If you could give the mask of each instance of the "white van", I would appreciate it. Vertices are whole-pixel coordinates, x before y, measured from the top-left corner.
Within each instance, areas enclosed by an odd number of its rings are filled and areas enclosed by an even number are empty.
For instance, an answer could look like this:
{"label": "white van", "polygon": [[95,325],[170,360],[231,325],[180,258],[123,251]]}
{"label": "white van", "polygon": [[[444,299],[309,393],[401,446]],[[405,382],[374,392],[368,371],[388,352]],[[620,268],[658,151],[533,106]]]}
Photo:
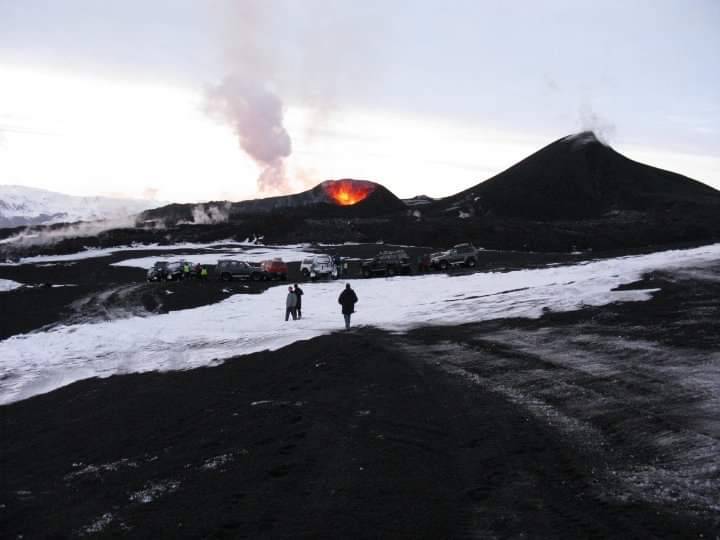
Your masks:
{"label": "white van", "polygon": [[303,276],[307,279],[329,278],[336,279],[338,276],[338,270],[331,256],[329,255],[320,254],[304,259],[301,264],[300,269]]}

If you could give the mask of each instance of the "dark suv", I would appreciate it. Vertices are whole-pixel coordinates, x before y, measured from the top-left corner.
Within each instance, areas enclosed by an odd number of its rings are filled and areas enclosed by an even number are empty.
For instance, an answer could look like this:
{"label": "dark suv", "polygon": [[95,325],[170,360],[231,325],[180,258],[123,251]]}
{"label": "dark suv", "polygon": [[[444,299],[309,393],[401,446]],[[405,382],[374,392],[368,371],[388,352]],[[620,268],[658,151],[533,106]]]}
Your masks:
{"label": "dark suv", "polygon": [[147,277],[147,281],[160,281],[165,279],[166,274],[168,265],[168,261],[158,261],[154,263],[153,267],[148,270]]}
{"label": "dark suv", "polygon": [[165,261],[157,261],[149,270],[147,274],[147,281],[161,281],[165,280],[168,281],[179,280],[183,278],[183,268],[187,263],[184,261],[177,261],[173,262]]}
{"label": "dark suv", "polygon": [[395,251],[385,251],[378,254],[372,259],[362,262],[362,273],[365,278],[375,275],[380,275],[393,276],[397,274],[407,274],[411,273],[411,269],[410,260],[407,254],[404,250],[399,250]]}
{"label": "dark suv", "polygon": [[267,279],[267,274],[258,266],[254,266],[244,261],[233,260],[229,259],[223,259],[218,261],[215,270],[216,277],[223,281],[230,281],[234,279],[249,279],[256,281]]}
{"label": "dark suv", "polygon": [[445,252],[432,255],[431,263],[432,267],[445,270],[450,266],[457,266],[461,265],[473,268],[477,265],[477,250],[472,244],[466,243],[455,245],[452,249]]}

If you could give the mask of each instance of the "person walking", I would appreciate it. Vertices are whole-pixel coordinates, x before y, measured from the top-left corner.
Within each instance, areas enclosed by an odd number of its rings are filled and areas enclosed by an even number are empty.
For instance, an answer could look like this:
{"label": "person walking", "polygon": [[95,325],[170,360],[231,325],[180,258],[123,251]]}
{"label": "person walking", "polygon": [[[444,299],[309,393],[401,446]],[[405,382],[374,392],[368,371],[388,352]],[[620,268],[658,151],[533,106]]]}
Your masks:
{"label": "person walking", "polygon": [[296,321],[297,317],[296,312],[298,297],[294,292],[292,287],[288,287],[288,294],[286,298],[286,310],[285,321],[288,321],[290,316],[292,315],[292,319]]}
{"label": "person walking", "polygon": [[352,313],[354,313],[354,307],[358,300],[358,298],[355,292],[351,287],[350,284],[346,284],[346,288],[343,290],[338,299],[338,303],[342,306],[342,313],[344,317],[346,330],[350,328],[350,322]]}
{"label": "person walking", "polygon": [[297,283],[294,286],[294,292],[297,297],[297,301],[296,308],[297,319],[302,319],[302,297],[304,293]]}

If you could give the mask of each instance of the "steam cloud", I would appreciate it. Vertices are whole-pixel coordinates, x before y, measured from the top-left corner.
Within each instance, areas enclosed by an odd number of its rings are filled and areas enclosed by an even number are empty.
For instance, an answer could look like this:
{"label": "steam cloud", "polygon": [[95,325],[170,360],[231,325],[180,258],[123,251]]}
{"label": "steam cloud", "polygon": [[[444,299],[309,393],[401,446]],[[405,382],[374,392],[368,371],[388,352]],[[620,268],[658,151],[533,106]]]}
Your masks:
{"label": "steam cloud", "polygon": [[213,116],[232,126],[242,149],[262,168],[256,184],[261,192],[279,194],[290,193],[298,180],[307,185],[312,178],[286,178],[286,162],[292,151],[291,139],[284,125],[284,104],[291,100],[310,112],[309,134],[320,130],[327,121],[335,100],[334,96],[340,86],[349,85],[355,93],[361,88],[375,89],[378,77],[360,76],[354,65],[370,66],[383,57],[386,14],[380,5],[367,5],[357,2],[356,15],[350,19],[336,0],[314,0],[310,2],[270,2],[266,0],[239,0],[230,2],[206,2],[217,18],[225,65],[224,76],[206,92],[206,109]]}
{"label": "steam cloud", "polygon": [[614,137],[616,129],[614,124],[602,118],[594,111],[590,105],[586,104],[580,108],[579,115],[581,130],[586,131],[593,132],[600,141],[608,146],[609,143],[609,139]]}
{"label": "steam cloud", "polygon": [[112,229],[135,227],[135,215],[125,217],[99,221],[85,222],[55,226],[29,227],[14,235],[0,241],[0,247],[11,249],[35,246],[51,245],[67,238],[91,237]]}
{"label": "steam cloud", "polygon": [[208,90],[208,110],[231,125],[236,133],[241,148],[264,169],[258,178],[258,189],[263,192],[281,192],[289,188],[285,172],[284,159],[291,155],[291,139],[283,124],[283,106],[281,100],[261,82],[242,78],[236,75],[227,76],[219,85]]}
{"label": "steam cloud", "polygon": [[227,222],[229,218],[231,203],[227,203],[220,205],[205,205],[199,204],[192,208],[192,221],[186,222],[180,222],[177,224],[198,224],[207,225]]}

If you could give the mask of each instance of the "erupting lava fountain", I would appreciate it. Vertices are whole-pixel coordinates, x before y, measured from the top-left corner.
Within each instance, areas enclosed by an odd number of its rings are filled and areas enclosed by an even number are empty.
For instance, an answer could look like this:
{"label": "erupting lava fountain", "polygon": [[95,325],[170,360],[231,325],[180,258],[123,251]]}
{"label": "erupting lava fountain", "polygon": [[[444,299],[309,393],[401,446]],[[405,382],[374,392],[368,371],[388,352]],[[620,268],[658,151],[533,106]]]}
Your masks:
{"label": "erupting lava fountain", "polygon": [[366,199],[369,195],[373,193],[377,187],[375,183],[369,181],[344,179],[342,180],[330,180],[323,182],[322,187],[325,193],[329,198],[331,202],[341,206],[348,206],[356,204]]}

